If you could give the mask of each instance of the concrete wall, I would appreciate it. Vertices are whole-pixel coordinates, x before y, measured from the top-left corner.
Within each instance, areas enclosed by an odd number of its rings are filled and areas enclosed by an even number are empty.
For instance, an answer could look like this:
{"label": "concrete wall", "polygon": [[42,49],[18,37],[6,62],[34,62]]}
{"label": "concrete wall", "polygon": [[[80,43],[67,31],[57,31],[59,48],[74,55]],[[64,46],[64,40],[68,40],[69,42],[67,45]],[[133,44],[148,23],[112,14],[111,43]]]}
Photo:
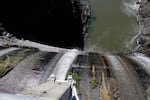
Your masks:
{"label": "concrete wall", "polygon": [[69,98],[71,95],[71,88],[67,88],[69,89],[63,94],[65,95],[61,95],[63,96],[58,100],[71,100]]}

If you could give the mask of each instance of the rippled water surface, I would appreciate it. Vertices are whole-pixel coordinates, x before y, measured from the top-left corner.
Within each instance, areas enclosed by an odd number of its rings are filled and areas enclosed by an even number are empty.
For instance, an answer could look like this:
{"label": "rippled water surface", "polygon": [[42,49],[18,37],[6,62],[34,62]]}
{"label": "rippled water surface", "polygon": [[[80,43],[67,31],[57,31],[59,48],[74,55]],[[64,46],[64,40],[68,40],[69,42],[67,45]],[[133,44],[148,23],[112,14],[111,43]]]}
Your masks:
{"label": "rippled water surface", "polygon": [[130,1],[126,0],[90,0],[92,8],[92,16],[93,16],[90,30],[89,35],[90,33],[89,38],[86,42],[86,47],[84,48],[89,49],[96,50],[103,49],[109,51],[115,51],[117,52],[123,49],[124,48],[133,48],[133,45],[135,41],[133,39],[135,38],[133,38],[137,33],[136,28],[137,26],[135,17],[134,17],[137,6],[134,5],[133,0]]}

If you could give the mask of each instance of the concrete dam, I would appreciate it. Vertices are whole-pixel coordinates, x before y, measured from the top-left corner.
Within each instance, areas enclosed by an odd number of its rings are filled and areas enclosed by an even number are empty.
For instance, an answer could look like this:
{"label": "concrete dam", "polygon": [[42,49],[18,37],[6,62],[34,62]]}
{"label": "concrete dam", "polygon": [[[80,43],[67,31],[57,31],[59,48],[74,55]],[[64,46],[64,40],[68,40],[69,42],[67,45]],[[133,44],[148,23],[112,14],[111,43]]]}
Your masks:
{"label": "concrete dam", "polygon": [[[52,0],[43,1],[39,0],[35,1],[34,0],[28,1],[17,1],[19,0],[12,1],[8,4],[8,0],[0,2],[4,4],[0,7],[10,6],[5,11],[1,9],[0,21],[4,24],[2,26],[6,28],[5,31],[0,26],[0,31],[2,34],[0,37],[0,100],[150,100],[150,66],[149,31],[149,21],[144,21],[149,19],[149,14],[150,2],[146,0],[135,2],[136,6],[140,5],[136,15],[139,25],[139,33],[136,37],[137,47],[131,50],[124,49],[120,52],[113,52],[114,45],[112,45],[109,41],[111,34],[105,42],[106,44],[109,42],[111,46],[111,51],[104,51],[101,49],[94,50],[93,48],[82,50],[84,46],[84,37],[88,37],[86,33],[90,26],[88,21],[89,13],[89,2],[81,1],[82,6],[77,5],[79,2],[64,0],[60,1]],[[113,32],[117,32],[118,27],[114,27],[109,30],[102,30],[102,38],[108,35],[109,31]],[[95,10],[98,6],[99,0],[98,2],[94,1],[90,1]],[[97,25],[99,25],[98,15],[95,19],[92,15],[91,19],[96,20]],[[119,12],[120,16],[125,20],[124,13]],[[43,41],[38,38],[43,36],[45,36]],[[58,33],[51,36],[46,34]],[[99,2],[109,2],[106,0],[102,0]],[[103,12],[108,13],[111,11],[107,10]],[[116,5],[119,6],[120,2],[118,1]],[[77,6],[82,7],[79,9],[75,8]],[[75,4],[76,6],[70,6],[71,4]],[[19,8],[23,11],[19,12],[18,8]],[[93,31],[96,35],[98,31]],[[81,49],[71,49],[75,47]],[[110,2],[107,6],[114,3]],[[102,14],[97,11],[96,14]],[[64,8],[68,6],[68,10]],[[79,10],[81,9],[86,9],[83,11]],[[61,8],[62,12],[59,12]],[[111,9],[112,12],[115,9]],[[113,40],[112,43],[116,43]],[[117,8],[113,6],[113,8]]]}
{"label": "concrete dam", "polygon": [[[52,100],[50,99],[57,100],[84,100],[88,99],[95,100],[119,100],[117,99],[126,100],[134,100],[132,99],[141,100],[149,100],[149,93],[150,85],[149,81],[150,77],[150,70],[149,66],[150,64],[150,55],[138,53],[135,53],[131,55],[127,54],[109,54],[88,52],[80,51],[76,49],[64,49],[40,44],[28,41],[24,41],[24,44],[19,43],[19,39],[15,46],[15,42],[8,47],[4,47],[4,42],[0,52],[1,69],[0,72],[0,99],[3,100]],[[38,49],[42,47],[46,49]],[[27,46],[23,45],[27,43]],[[75,81],[71,81],[72,78]],[[34,44],[34,47],[31,46]]]}

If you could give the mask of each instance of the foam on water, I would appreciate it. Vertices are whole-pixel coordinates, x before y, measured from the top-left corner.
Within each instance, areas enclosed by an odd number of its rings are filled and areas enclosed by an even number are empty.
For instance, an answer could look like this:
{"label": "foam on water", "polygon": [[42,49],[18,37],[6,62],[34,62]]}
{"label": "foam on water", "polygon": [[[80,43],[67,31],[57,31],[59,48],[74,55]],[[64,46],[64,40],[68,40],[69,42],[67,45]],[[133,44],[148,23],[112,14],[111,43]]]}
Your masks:
{"label": "foam on water", "polygon": [[132,37],[131,37],[127,40],[125,44],[127,49],[128,48],[134,49],[136,46],[137,40],[140,35],[139,33],[138,32],[138,25],[135,29],[135,33],[137,33],[139,34],[136,34]]}
{"label": "foam on water", "polygon": [[[136,17],[136,15],[138,11],[138,9],[140,6],[141,5],[137,4],[137,2],[141,2],[141,0],[123,0],[121,7],[122,12],[129,16],[129,17],[133,17],[131,16]],[[136,24],[135,31],[134,33],[137,33],[131,38],[129,39],[131,40],[127,40],[125,44],[126,46],[126,48],[134,49],[136,46],[136,41],[140,34],[136,34],[138,33],[138,28],[139,28]]]}
{"label": "foam on water", "polygon": [[122,12],[127,14],[129,16],[136,16],[136,12],[137,12],[140,5],[139,5],[135,3],[139,1],[139,2],[142,0],[132,0],[130,1],[124,0],[121,7]]}

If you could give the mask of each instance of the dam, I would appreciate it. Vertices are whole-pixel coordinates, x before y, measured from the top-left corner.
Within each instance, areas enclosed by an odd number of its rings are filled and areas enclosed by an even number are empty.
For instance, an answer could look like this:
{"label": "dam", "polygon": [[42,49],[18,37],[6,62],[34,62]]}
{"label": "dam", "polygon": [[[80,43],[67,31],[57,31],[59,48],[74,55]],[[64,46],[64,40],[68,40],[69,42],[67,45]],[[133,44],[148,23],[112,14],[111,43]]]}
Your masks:
{"label": "dam", "polygon": [[[132,100],[134,99],[139,100],[148,100],[149,96],[149,91],[150,85],[149,81],[150,77],[150,67],[149,69],[150,60],[149,56],[145,54],[137,53],[131,55],[129,54],[109,54],[88,52],[80,51],[76,49],[65,49],[53,47],[49,48],[45,45],[41,45],[44,49],[38,49],[40,44],[38,46],[37,44],[32,47],[32,42],[26,41],[30,43],[27,45],[21,44],[21,47],[13,44],[8,47],[1,47],[0,56],[1,64],[6,64],[6,66],[1,65],[0,77],[0,99],[5,100],[19,100],[16,98],[25,98],[28,100],[34,99],[45,100],[53,99],[56,100],[69,100],[75,98],[78,100],[92,99],[93,100],[107,100],[116,99],[127,100],[125,99]],[[70,79],[71,77],[75,80],[70,84],[71,80]],[[56,93],[53,91],[59,91],[60,91]],[[52,49],[58,49],[58,51]]]}
{"label": "dam", "polygon": [[[135,51],[127,52],[126,53],[124,48],[122,52],[119,50],[123,48],[122,44],[127,41],[123,41],[126,37],[126,32],[121,34],[124,28],[126,31],[131,32],[132,37],[131,42],[135,40],[136,36],[132,33],[135,27],[134,19],[130,18],[128,23],[127,21],[129,17],[122,12],[120,17],[126,24],[122,25],[121,20],[115,23],[119,25],[110,29],[106,30],[107,32],[97,24],[98,26],[93,27],[97,23],[99,23],[98,16],[92,20],[96,20],[96,23],[92,23],[93,31],[93,35],[99,33],[97,34],[101,36],[94,36],[93,42],[96,41],[96,43],[93,43],[95,47],[91,47],[86,50],[62,48],[60,48],[65,46],[56,47],[45,44],[39,43],[35,41],[19,39],[12,37],[8,33],[0,37],[0,99],[3,100],[149,100],[150,98],[150,57],[149,48],[144,48],[140,51]],[[112,39],[112,34],[102,43],[100,38],[103,37],[103,32],[107,35],[112,32],[119,33],[115,36],[124,36],[121,38],[121,42],[115,42],[118,44],[113,45],[115,38]],[[100,2],[107,2],[109,1],[97,1],[93,0],[91,3],[94,9],[98,11],[98,6]],[[118,6],[120,7],[121,2],[119,0],[114,8],[117,7],[118,12]],[[111,52],[101,52],[101,47],[106,50]],[[112,40],[113,42],[109,41],[110,45],[106,45],[108,40]],[[56,14],[51,12],[53,10],[50,10],[49,15]],[[62,6],[62,5],[57,8],[57,6],[55,10],[59,10]],[[56,1],[55,1],[46,4],[51,4],[56,3]],[[38,10],[44,14],[43,9]],[[71,43],[73,47],[78,45]],[[97,45],[97,40],[99,44],[105,44],[103,45]],[[105,24],[109,25],[106,27],[112,26],[108,23]],[[38,20],[33,18],[33,22]],[[34,14],[37,11],[33,9]],[[112,12],[117,10],[112,9],[111,8]],[[5,26],[7,22],[3,21]],[[124,4],[128,6],[128,2]],[[137,3],[141,3],[141,8],[143,3],[139,2]],[[57,20],[59,16],[57,16],[55,21]],[[42,21],[37,24],[38,25],[42,23]],[[44,17],[36,17],[39,18],[46,18]],[[130,26],[133,22],[133,27]],[[96,32],[95,27],[98,27]],[[43,2],[37,1],[41,4]],[[120,8],[118,13],[120,15]],[[45,3],[42,4],[46,7]],[[13,17],[17,19],[17,16]],[[39,26],[35,28],[41,28]],[[126,30],[127,27],[130,30]],[[69,32],[67,29],[63,29]],[[130,4],[128,7],[131,8]],[[24,1],[23,3],[28,3]],[[115,2],[110,2],[112,4]],[[103,11],[109,13],[111,12]],[[31,20],[31,25],[33,25]],[[60,32],[64,31],[58,30]],[[73,35],[69,34],[73,37]],[[89,39],[91,38],[89,35]],[[65,20],[62,21],[66,22]]]}

